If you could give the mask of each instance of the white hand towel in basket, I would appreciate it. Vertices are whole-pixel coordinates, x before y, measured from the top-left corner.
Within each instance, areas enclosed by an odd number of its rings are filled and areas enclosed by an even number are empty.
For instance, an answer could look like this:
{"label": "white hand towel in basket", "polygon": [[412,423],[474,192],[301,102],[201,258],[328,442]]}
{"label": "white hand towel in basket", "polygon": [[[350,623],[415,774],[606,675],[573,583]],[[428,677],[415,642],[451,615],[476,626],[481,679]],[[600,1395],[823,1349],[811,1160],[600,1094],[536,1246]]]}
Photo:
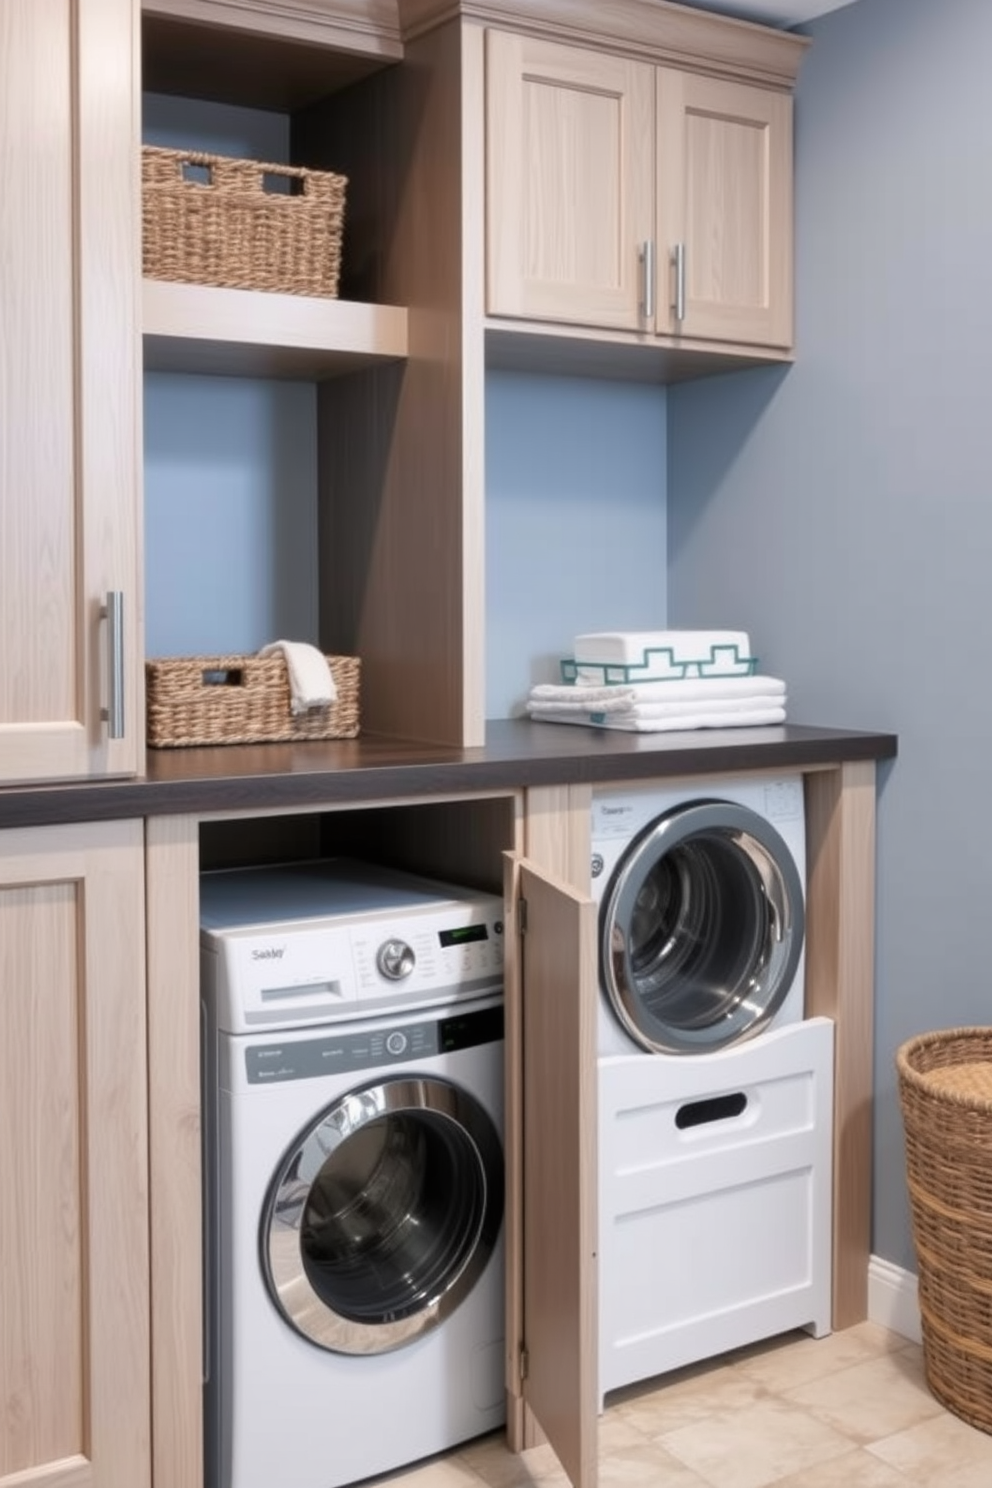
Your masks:
{"label": "white hand towel in basket", "polygon": [[327,706],[336,701],[337,692],[331,670],[324,654],[316,647],[308,643],[280,640],[264,646],[258,653],[263,658],[282,652],[286,662],[291,694],[291,713],[298,716],[314,708]]}

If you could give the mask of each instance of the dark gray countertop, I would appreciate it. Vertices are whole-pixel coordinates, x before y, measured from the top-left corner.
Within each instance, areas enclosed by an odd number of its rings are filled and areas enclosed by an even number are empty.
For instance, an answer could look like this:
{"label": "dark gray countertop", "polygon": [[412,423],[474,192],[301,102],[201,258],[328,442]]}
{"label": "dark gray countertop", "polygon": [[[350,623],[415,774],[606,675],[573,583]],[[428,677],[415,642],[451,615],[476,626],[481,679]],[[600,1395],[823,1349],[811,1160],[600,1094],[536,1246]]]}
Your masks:
{"label": "dark gray countertop", "polygon": [[484,747],[460,748],[368,736],[346,741],[227,746],[196,749],[149,750],[145,777],[99,782],[9,786],[0,790],[0,828],[166,815],[304,808],[475,791],[510,790],[524,787],[732,773],[757,769],[804,770],[848,761],[888,759],[897,755],[896,734],[794,725],[644,735],[518,720],[491,721]]}

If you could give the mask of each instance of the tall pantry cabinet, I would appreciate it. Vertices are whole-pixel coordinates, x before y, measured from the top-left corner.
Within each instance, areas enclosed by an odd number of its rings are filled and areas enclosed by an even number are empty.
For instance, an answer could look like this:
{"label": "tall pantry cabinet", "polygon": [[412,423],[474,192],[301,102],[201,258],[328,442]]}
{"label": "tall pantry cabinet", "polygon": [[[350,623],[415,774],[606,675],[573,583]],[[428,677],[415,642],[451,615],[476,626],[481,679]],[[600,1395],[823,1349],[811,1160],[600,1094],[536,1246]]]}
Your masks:
{"label": "tall pantry cabinet", "polygon": [[130,0],[3,0],[0,9],[0,428],[0,782],[135,774],[142,758],[139,556],[140,481],[137,292],[137,5]]}
{"label": "tall pantry cabinet", "polygon": [[[136,89],[139,6],[131,0],[0,0],[0,782],[133,776],[141,763],[138,405]],[[5,1184],[0,1220],[0,1484],[146,1488],[150,1481],[150,1345],[143,834],[140,821],[6,830],[0,834],[0,1168]]]}

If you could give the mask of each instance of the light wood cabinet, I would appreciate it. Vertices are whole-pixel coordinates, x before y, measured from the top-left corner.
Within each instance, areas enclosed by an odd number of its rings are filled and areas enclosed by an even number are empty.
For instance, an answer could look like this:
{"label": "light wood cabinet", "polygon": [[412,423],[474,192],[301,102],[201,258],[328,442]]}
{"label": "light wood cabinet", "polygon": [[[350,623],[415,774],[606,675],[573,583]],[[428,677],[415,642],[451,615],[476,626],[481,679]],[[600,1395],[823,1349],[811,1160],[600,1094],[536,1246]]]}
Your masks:
{"label": "light wood cabinet", "polygon": [[79,1488],[142,1488],[150,1483],[149,1332],[149,1269],[142,824],[125,822],[94,826],[48,827],[0,833],[0,1167],[5,1185],[0,1214],[0,1373],[4,1422],[0,1434],[0,1485],[73,1485]]}
{"label": "light wood cabinet", "polygon": [[661,334],[789,349],[793,339],[792,97],[784,92],[659,67],[657,71],[657,272],[655,328]]}
{"label": "light wood cabinet", "polygon": [[[137,0],[4,0],[0,8],[0,168],[4,185],[0,216],[0,427],[0,782],[130,774],[140,768],[142,703],[140,661],[138,394],[135,378],[137,262],[136,97]],[[107,632],[118,626],[116,647]]]}
{"label": "light wood cabinet", "polygon": [[486,35],[487,164],[486,226],[487,312],[637,331],[645,326],[638,248],[654,237],[654,69],[629,59],[520,34],[491,30]]}
{"label": "light wood cabinet", "polygon": [[678,344],[787,352],[792,345],[792,97],[788,89],[711,76],[533,36],[492,29],[486,34],[486,310],[489,315],[633,332]]}

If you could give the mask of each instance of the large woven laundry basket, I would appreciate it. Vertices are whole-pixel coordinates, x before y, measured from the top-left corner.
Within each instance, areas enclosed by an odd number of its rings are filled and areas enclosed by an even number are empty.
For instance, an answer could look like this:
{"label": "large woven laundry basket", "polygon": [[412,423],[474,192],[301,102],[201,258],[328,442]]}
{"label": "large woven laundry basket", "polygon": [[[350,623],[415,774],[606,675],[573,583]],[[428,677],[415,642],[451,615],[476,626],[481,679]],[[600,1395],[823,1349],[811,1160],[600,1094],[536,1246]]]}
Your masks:
{"label": "large woven laundry basket", "polygon": [[918,1271],[925,1368],[931,1392],[950,1410],[977,1428],[992,1433],[992,1026],[931,1032],[908,1040],[897,1052],[896,1061],[906,1142],[907,1177]]}

